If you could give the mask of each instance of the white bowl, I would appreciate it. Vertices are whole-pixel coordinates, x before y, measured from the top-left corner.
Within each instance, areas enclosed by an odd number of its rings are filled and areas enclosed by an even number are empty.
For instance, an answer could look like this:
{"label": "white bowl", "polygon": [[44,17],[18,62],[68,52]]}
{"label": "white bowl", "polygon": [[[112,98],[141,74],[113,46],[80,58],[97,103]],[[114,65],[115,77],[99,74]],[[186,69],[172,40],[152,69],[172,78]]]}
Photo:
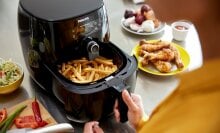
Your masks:
{"label": "white bowl", "polygon": [[177,22],[173,22],[171,25],[172,29],[173,40],[174,39],[178,41],[184,41],[186,38],[189,30],[191,26],[192,25],[188,22],[184,21],[175,21]]}

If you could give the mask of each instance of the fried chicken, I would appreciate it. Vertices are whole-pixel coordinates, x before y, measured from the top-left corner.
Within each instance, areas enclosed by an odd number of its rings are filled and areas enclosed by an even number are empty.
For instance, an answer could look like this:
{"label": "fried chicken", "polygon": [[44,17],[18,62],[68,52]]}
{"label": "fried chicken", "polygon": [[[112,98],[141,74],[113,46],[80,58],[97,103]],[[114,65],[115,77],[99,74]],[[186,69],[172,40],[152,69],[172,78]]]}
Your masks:
{"label": "fried chicken", "polygon": [[146,66],[151,63],[161,72],[170,72],[172,67],[172,62],[174,62],[178,69],[182,69],[184,66],[184,65],[180,56],[180,54],[176,47],[172,45],[171,44],[170,42],[162,41],[160,40],[156,42],[150,43],[145,40],[141,40],[139,44],[140,46],[140,50],[138,51],[138,55],[144,58],[141,59],[142,66]]}
{"label": "fried chicken", "polygon": [[154,52],[141,51],[143,52],[141,53],[145,55],[142,57],[147,58],[150,60],[157,60],[170,61],[174,59],[174,52],[172,50],[168,49],[162,49],[162,50]]}
{"label": "fried chicken", "polygon": [[164,48],[169,48],[170,47],[170,43],[168,42],[159,40],[159,41],[152,43],[150,43],[145,40],[141,40],[139,44],[140,44],[141,49],[147,51],[147,52],[151,52],[160,50]]}
{"label": "fried chicken", "polygon": [[175,57],[174,61],[178,69],[182,69],[184,66],[184,65],[180,56],[180,54],[178,50],[173,46],[170,46],[170,48],[174,53],[174,59]]}
{"label": "fried chicken", "polygon": [[152,61],[152,62],[157,69],[161,72],[162,72],[166,73],[171,71],[172,65],[171,63],[167,61],[156,60]]}
{"label": "fried chicken", "polygon": [[162,49],[165,48],[169,48],[170,44],[164,43],[159,43],[158,45],[150,44],[145,44],[141,45],[141,49],[145,50],[149,52],[157,51]]}
{"label": "fried chicken", "polygon": [[141,61],[142,66],[146,66],[150,63],[149,62],[148,58],[143,58]]}

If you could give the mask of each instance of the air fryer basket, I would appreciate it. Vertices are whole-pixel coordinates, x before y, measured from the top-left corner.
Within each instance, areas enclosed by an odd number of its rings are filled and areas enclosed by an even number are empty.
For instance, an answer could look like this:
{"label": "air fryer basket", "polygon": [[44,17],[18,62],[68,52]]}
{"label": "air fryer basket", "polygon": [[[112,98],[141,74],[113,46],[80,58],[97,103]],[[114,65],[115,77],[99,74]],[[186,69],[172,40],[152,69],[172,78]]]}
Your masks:
{"label": "air fryer basket", "polygon": [[74,83],[71,81],[67,79],[58,72],[58,68],[57,66],[64,62],[71,61],[69,60],[79,59],[83,57],[87,57],[87,52],[83,45],[79,45],[79,46],[76,51],[72,51],[68,56],[68,52],[62,51],[62,53],[65,53],[65,56],[60,56],[60,57],[55,64],[51,64],[47,65],[46,66],[55,78],[62,84],[63,84],[68,91],[81,94],[93,93],[99,91],[101,91],[107,88],[113,86],[108,84],[109,79],[116,79],[121,81],[130,76],[133,71],[128,71],[131,70],[136,69],[136,60],[129,56],[123,52],[111,42],[107,43],[100,42],[96,40],[100,46],[100,55],[109,59],[113,59],[113,63],[117,65],[118,69],[117,71],[106,77],[97,81],[86,84],[82,84]]}
{"label": "air fryer basket", "polygon": [[[137,61],[133,56],[129,56],[120,50],[120,49],[110,42],[111,43],[103,43],[96,40],[100,46],[100,56],[107,57],[105,58],[113,59],[114,64],[118,65],[118,70],[107,77],[90,83],[84,84],[73,83],[73,82],[67,79],[61,75],[58,71],[57,65],[70,60],[77,59],[87,56],[87,53],[83,47],[79,48],[80,50],[74,52],[73,56],[60,56],[64,58],[62,58],[57,61],[56,65],[50,66],[45,65],[55,78],[53,84],[53,91],[55,95],[65,106],[65,110],[66,110],[69,118],[70,116],[72,120],[85,122],[91,120],[98,120],[102,118],[107,116],[113,112],[113,108],[116,98],[120,99],[122,90],[126,88],[129,92],[133,91],[135,83],[136,77]],[[122,114],[126,114],[126,106],[124,111],[122,107],[124,104],[121,100],[121,104]],[[126,121],[126,118],[123,119]]]}

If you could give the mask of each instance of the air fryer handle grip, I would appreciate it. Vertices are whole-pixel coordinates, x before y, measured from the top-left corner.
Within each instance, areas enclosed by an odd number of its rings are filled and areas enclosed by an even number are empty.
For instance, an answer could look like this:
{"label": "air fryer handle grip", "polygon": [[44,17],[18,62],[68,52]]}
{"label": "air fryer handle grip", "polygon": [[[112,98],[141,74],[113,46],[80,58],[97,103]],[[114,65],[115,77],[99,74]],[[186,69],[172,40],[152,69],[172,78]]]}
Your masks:
{"label": "air fryer handle grip", "polygon": [[118,107],[120,115],[120,121],[122,122],[126,122],[128,120],[127,116],[128,108],[124,101],[123,102],[122,95],[122,90],[130,88],[130,86],[126,84],[125,84],[124,80],[119,77],[115,77],[113,78],[112,78],[108,80],[107,81],[106,83],[108,87],[113,87],[117,92],[118,103]]}
{"label": "air fryer handle grip", "polygon": [[123,100],[122,96],[122,92],[120,92],[118,98],[118,107],[120,115],[120,122],[124,123],[124,122],[128,121],[127,112],[128,112],[128,108],[126,104]]}

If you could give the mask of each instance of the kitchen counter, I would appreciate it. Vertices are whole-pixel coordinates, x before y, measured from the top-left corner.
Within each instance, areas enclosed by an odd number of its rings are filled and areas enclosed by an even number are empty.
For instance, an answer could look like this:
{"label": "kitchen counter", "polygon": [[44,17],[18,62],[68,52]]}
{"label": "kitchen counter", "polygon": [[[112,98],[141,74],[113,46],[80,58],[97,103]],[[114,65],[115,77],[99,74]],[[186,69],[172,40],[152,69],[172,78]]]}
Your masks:
{"label": "kitchen counter", "polygon": [[[0,57],[4,59],[11,59],[21,64],[24,68],[24,79],[20,88],[13,93],[8,95],[0,95],[0,108],[6,107],[10,107],[27,99],[34,97],[36,93],[38,98],[47,109],[58,122],[64,122],[68,121],[65,117],[63,108],[61,104],[50,94],[41,89],[30,77],[25,64],[20,43],[18,35],[17,26],[17,10],[18,0],[0,0]],[[171,29],[168,23],[165,27],[165,30],[158,34],[149,36],[143,36],[135,35],[124,30],[120,25],[121,19],[124,13],[125,9],[130,8],[136,9],[141,5],[136,5],[131,2],[133,1],[125,0],[105,0],[107,11],[109,17],[110,31],[110,40],[120,48],[124,50],[126,53],[131,54],[133,47],[142,39],[150,40],[153,39],[160,39],[175,42],[175,41],[172,38]],[[147,114],[150,114],[155,107],[179,85],[179,79],[175,76],[157,76],[146,73],[139,70],[137,79],[135,93],[140,94],[143,100],[144,108]],[[190,63],[187,71],[191,71],[201,66],[203,62],[202,52],[201,47],[200,41],[196,30],[194,26],[192,26],[187,37],[185,42],[176,42],[179,44],[186,49],[190,56]],[[75,128],[81,130],[82,124],[73,123]]]}

